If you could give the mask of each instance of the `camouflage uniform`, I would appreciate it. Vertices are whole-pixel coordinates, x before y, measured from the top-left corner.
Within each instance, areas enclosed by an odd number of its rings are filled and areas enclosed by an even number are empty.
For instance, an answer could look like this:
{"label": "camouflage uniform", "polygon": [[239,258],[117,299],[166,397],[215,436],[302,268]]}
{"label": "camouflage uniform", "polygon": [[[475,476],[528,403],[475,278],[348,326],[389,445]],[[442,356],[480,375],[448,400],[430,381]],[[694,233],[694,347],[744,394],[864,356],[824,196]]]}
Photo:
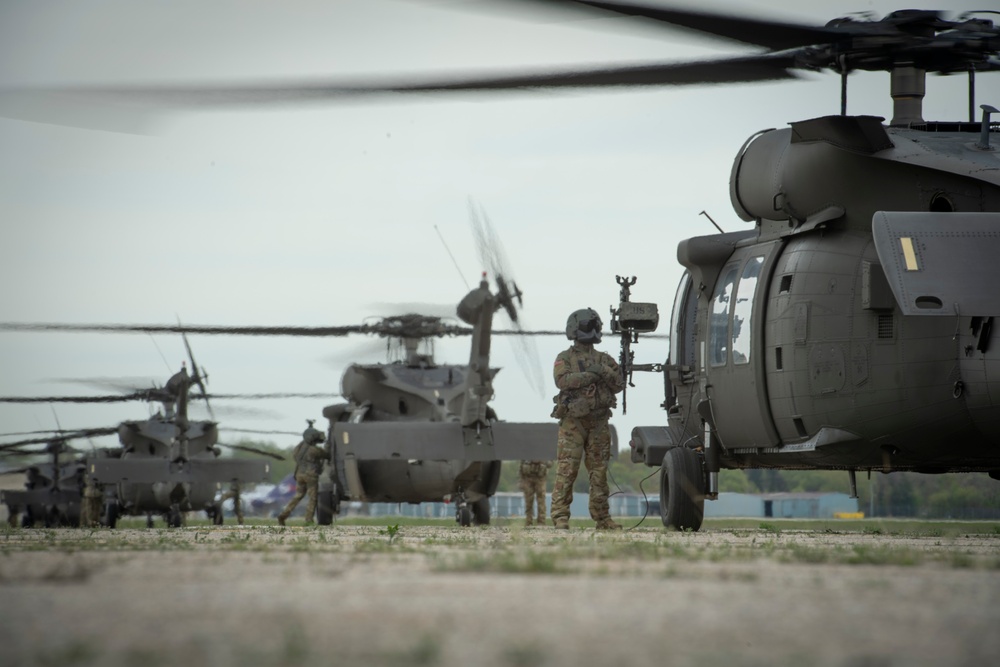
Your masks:
{"label": "camouflage uniform", "polygon": [[96,527],[100,525],[100,520],[103,507],[103,492],[100,485],[91,479],[88,479],[84,486],[81,502],[80,521],[80,527]]}
{"label": "camouflage uniform", "polygon": [[233,499],[234,511],[239,525],[244,524],[244,520],[243,505],[240,496],[240,489],[239,484],[234,483],[230,486],[229,490],[222,494],[219,501],[220,506],[227,500]]}
{"label": "camouflage uniform", "polygon": [[551,514],[555,527],[568,527],[574,485],[582,458],[587,468],[590,481],[589,510],[598,528],[620,528],[610,517],[608,499],[607,468],[611,453],[609,420],[612,408],[617,406],[616,394],[624,389],[625,383],[617,363],[610,355],[594,349],[593,345],[577,341],[568,349],[558,354],[554,366],[554,379],[561,393],[554,399],[556,406],[551,415],[560,419],[557,460],[557,474],[552,496]]}
{"label": "camouflage uniform", "polygon": [[330,459],[329,452],[303,440],[296,447],[293,455],[296,462],[295,478],[296,484],[296,493],[279,515],[277,520],[282,525],[305,495],[309,495],[305,513],[305,524],[313,524],[313,518],[318,500],[318,480],[323,467],[323,461]]}
{"label": "camouflage uniform", "polygon": [[520,487],[524,494],[525,502],[525,525],[530,527],[533,523],[534,504],[537,499],[537,517],[534,521],[536,525],[544,525],[546,518],[546,482],[548,471],[552,464],[548,461],[521,461],[519,469]]}

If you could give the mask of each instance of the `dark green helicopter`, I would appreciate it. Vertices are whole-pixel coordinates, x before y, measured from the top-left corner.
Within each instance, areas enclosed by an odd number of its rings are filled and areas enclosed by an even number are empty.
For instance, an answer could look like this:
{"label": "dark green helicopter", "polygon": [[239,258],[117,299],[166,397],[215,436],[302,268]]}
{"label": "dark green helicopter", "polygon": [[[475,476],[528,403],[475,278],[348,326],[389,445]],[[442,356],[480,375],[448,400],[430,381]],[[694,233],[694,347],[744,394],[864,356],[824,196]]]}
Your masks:
{"label": "dark green helicopter", "polygon": [[[270,465],[264,460],[220,458],[221,447],[242,450],[280,459],[280,455],[246,446],[220,443],[217,421],[189,419],[188,406],[193,398],[208,400],[204,371],[197,366],[185,339],[193,374],[184,366],[161,387],[108,396],[0,397],[0,402],[26,403],[147,401],[162,406],[148,419],[123,421],[117,427],[89,429],[3,444],[2,449],[25,455],[25,447],[44,440],[54,460],[42,470],[38,465],[26,468],[26,491],[6,492],[3,500],[12,512],[22,512],[22,525],[78,525],[80,521],[80,502],[86,483],[102,488],[104,497],[101,524],[114,529],[121,515],[145,515],[150,527],[154,516],[162,516],[169,527],[181,527],[186,512],[204,511],[215,524],[223,523],[222,507],[217,498],[219,491],[243,484],[269,481]],[[121,448],[95,450],[89,453],[66,448],[67,439],[113,433],[117,433]],[[216,394],[215,398],[255,398],[284,397],[288,394],[257,394],[245,396]],[[76,455],[68,462],[58,457],[71,451]],[[197,387],[201,393],[191,394],[190,387]]]}
{"label": "dark green helicopter", "polygon": [[[74,440],[115,433],[117,429],[112,427],[67,431],[39,431],[39,436],[0,445],[0,457],[20,461],[25,464],[16,469],[4,470],[5,474],[21,473],[25,475],[24,490],[0,490],[0,502],[7,506],[9,524],[28,528],[37,526],[52,527],[72,527],[80,525],[82,501],[88,460],[117,456],[119,450],[93,447],[90,451],[73,448],[69,443]],[[15,435],[35,435],[33,433]]]}
{"label": "dark green helicopter", "polygon": [[[538,372],[537,355],[528,341],[532,335],[565,336],[565,331],[526,331],[520,325],[518,309],[524,296],[513,279],[497,235],[486,215],[470,202],[471,220],[480,259],[487,268],[478,286],[470,290],[457,306],[456,315],[467,327],[438,317],[413,313],[382,318],[375,322],[337,327],[71,324],[0,324],[0,330],[94,332],[323,337],[359,334],[386,337],[391,359],[385,363],[353,363],[343,372],[340,395],[347,400],[322,409],[329,422],[327,445],[331,460],[320,479],[317,521],[329,525],[345,500],[394,503],[453,502],[457,521],[464,526],[490,523],[489,499],[496,491],[503,460],[556,459],[557,427],[554,423],[516,423],[499,420],[491,404],[495,397],[492,381],[499,369],[489,366],[493,335],[511,336],[521,346],[526,372]],[[140,453],[96,464],[103,484],[113,479],[135,479],[141,467],[148,480],[181,479],[173,472],[179,457],[185,458],[187,474],[202,473],[202,458],[211,458],[216,436],[215,422],[190,422],[186,415],[187,387],[196,383],[207,398],[199,370],[190,376],[184,368],[156,396],[164,401],[164,413],[144,423],[124,423],[119,433],[127,451]],[[471,340],[468,364],[441,364],[434,359],[434,339],[467,335]],[[145,483],[142,499],[159,491],[168,495],[148,502],[173,504],[170,488]],[[205,471],[212,471],[213,486],[236,473],[215,460]],[[514,327],[495,331],[493,322],[495,313],[503,311]],[[189,505],[199,508],[208,500],[208,488]],[[118,512],[125,508],[121,498],[140,497],[127,489],[119,494]],[[219,518],[222,512],[208,504],[205,509]],[[256,394],[252,397],[287,396],[291,394]],[[541,388],[541,377],[528,378]]]}

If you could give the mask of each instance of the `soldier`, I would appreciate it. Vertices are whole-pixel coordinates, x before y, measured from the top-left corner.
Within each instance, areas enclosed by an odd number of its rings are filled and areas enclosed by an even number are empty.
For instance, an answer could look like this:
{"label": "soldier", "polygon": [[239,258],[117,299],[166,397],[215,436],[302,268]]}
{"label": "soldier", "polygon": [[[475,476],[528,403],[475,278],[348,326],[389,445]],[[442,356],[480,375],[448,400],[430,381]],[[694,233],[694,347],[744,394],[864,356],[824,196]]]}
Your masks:
{"label": "soldier", "polygon": [[619,366],[611,356],[594,349],[594,344],[600,342],[602,322],[596,311],[588,308],[574,311],[567,320],[566,337],[574,342],[572,346],[558,355],[554,365],[554,380],[560,392],[553,400],[556,404],[551,416],[559,419],[557,474],[552,496],[551,515],[556,529],[568,529],[574,485],[582,458],[588,470],[590,485],[589,510],[598,530],[622,529],[610,518],[608,498],[607,468],[611,453],[609,420],[612,408],[617,406],[616,394],[622,391],[626,385]]}
{"label": "soldier", "polygon": [[240,483],[233,481],[228,491],[222,494],[219,501],[220,506],[227,500],[233,499],[234,508],[234,512],[240,525],[244,524],[244,519],[243,506],[240,495]]}
{"label": "soldier", "polygon": [[[521,461],[519,469],[520,487],[524,494],[525,502],[525,526],[529,527],[533,525],[544,525],[546,520],[546,482],[548,471],[551,466],[551,461]],[[533,506],[537,499],[537,518],[533,519]]]}
{"label": "soldier", "polygon": [[306,508],[305,517],[305,525],[312,525],[318,498],[318,482],[324,460],[329,460],[329,452],[317,446],[325,441],[323,433],[313,427],[313,420],[308,420],[309,427],[303,432],[303,440],[294,448],[293,456],[296,462],[295,474],[296,488],[296,493],[279,515],[278,520],[279,524],[283,526],[293,510],[308,492],[309,497]]}
{"label": "soldier", "polygon": [[91,477],[87,475],[83,490],[80,515],[80,526],[85,528],[96,527],[100,525],[104,494],[101,485]]}

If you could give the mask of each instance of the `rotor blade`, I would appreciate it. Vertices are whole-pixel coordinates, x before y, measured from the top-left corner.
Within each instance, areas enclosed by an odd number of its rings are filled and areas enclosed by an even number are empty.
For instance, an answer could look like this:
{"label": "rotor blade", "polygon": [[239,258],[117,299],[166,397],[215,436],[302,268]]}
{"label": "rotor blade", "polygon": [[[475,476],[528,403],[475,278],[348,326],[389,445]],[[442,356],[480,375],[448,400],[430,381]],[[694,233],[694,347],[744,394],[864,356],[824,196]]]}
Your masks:
{"label": "rotor blade", "polygon": [[220,431],[227,432],[233,432],[257,434],[264,434],[287,435],[298,437],[302,434],[298,432],[283,431],[281,430],[261,430],[226,427],[217,429]]}
{"label": "rotor blade", "polygon": [[608,11],[618,15],[641,17],[675,26],[776,50],[826,43],[846,37],[843,30],[730,15],[651,6],[643,3],[607,2],[592,0],[533,0],[542,4],[561,4],[584,5]]}
{"label": "rotor blade", "polygon": [[136,401],[146,401],[151,400],[151,392],[146,391],[125,395],[81,396],[45,396],[23,397],[12,396],[0,397],[0,403],[110,403]]}
{"label": "rotor blade", "polygon": [[49,444],[57,442],[62,443],[69,440],[101,435],[110,435],[118,432],[118,426],[82,430],[68,434],[56,437],[34,438],[26,439],[10,443],[0,444],[0,450],[3,450],[26,445],[37,444]]}
{"label": "rotor blade", "polygon": [[335,327],[273,326],[157,325],[80,324],[46,323],[0,323],[0,331],[29,332],[86,332],[109,333],[185,333],[209,335],[280,336],[297,336],[312,337],[343,336],[360,333],[378,333],[378,325],[354,325]]}
{"label": "rotor blade", "polygon": [[82,378],[46,378],[44,382],[59,384],[76,384],[103,390],[117,391],[123,393],[134,393],[155,387],[155,382],[152,378],[136,376],[126,377],[104,377]]}
{"label": "rotor blade", "polygon": [[263,399],[308,398],[339,398],[342,394],[328,393],[309,393],[280,392],[276,393],[220,394],[195,394],[191,396],[195,398],[224,399],[248,399],[252,400]]}
{"label": "rotor blade", "polygon": [[[747,82],[795,78],[789,69],[796,67],[795,59],[787,54],[765,54],[759,55],[693,62],[636,64],[567,71],[486,75],[450,75],[436,80],[414,81],[410,78],[373,84],[317,79],[294,82],[262,82],[241,84],[201,84],[155,87],[131,86],[96,88],[74,88],[50,91],[66,98],[66,105],[71,107],[73,98],[90,99],[129,100],[162,107],[260,107],[279,104],[299,106],[311,102],[325,102],[357,96],[390,93],[505,90],[523,88],[579,88],[676,85]],[[277,327],[255,327],[257,334],[285,330],[288,335],[344,335],[336,328],[312,328],[314,333],[301,333],[311,328]],[[197,327],[135,328],[140,332],[166,332],[217,333]],[[5,98],[40,91],[12,90],[0,91]]]}
{"label": "rotor blade", "polygon": [[285,457],[275,453],[252,447],[241,445],[235,445],[220,443],[215,443],[220,446],[232,449],[256,453],[270,457],[282,461],[286,460]]}

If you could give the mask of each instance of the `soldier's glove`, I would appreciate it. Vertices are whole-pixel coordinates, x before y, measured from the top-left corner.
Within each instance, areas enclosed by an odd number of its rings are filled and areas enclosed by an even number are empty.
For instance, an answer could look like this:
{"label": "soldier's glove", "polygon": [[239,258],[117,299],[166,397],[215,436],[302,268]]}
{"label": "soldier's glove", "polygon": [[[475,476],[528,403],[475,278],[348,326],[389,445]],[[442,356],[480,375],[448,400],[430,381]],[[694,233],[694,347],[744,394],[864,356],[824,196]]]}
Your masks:
{"label": "soldier's glove", "polygon": [[611,383],[615,383],[619,374],[611,368],[600,364],[594,364],[585,369],[589,372],[593,373],[606,382]]}

